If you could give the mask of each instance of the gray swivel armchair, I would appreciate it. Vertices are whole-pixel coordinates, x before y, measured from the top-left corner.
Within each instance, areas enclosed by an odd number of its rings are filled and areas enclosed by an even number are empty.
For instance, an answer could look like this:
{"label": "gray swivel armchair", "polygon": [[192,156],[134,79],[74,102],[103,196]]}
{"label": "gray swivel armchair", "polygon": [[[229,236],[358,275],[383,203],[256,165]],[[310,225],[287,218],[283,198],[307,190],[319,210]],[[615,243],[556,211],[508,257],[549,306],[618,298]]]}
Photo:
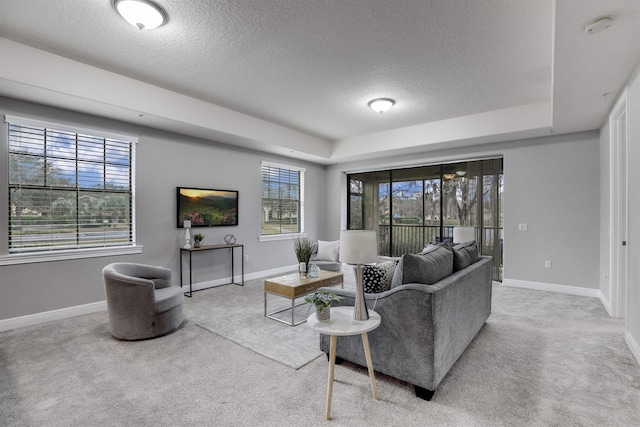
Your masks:
{"label": "gray swivel armchair", "polygon": [[318,251],[318,247],[319,243],[317,241],[312,244],[312,253],[309,261],[314,263],[322,270],[330,271],[335,272],[341,272],[342,268],[342,264],[339,260],[339,247],[337,252],[335,255],[335,259],[331,260],[317,259]]}
{"label": "gray swivel armchair", "polygon": [[184,298],[182,290],[179,286],[172,286],[170,282],[171,270],[163,267],[153,266],[131,263],[112,263],[102,269],[106,293],[111,334],[116,338],[123,340],[137,340],[146,339],[168,334],[176,330],[181,324],[183,320],[183,302]]}

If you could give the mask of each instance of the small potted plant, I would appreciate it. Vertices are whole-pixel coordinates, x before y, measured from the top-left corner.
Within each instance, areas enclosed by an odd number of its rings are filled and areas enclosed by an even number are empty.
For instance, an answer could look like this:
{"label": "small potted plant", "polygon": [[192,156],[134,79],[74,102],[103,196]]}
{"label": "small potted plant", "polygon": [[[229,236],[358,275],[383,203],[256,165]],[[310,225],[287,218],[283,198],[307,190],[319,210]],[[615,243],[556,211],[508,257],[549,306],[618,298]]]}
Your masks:
{"label": "small potted plant", "polygon": [[330,319],[330,306],[333,301],[339,301],[343,298],[329,291],[323,290],[319,290],[305,297],[305,301],[316,308],[316,316],[319,321],[326,321]]}
{"label": "small potted plant", "polygon": [[[300,272],[301,276],[305,276],[307,272],[309,261],[313,251],[313,244],[308,238],[304,237],[303,238],[299,238],[294,241],[294,251],[297,259],[300,266],[301,271]],[[304,268],[304,271],[301,269]]]}
{"label": "small potted plant", "polygon": [[204,235],[199,233],[198,233],[194,235],[194,242],[195,240],[194,246],[195,248],[199,248],[201,246],[201,242],[204,238]]}

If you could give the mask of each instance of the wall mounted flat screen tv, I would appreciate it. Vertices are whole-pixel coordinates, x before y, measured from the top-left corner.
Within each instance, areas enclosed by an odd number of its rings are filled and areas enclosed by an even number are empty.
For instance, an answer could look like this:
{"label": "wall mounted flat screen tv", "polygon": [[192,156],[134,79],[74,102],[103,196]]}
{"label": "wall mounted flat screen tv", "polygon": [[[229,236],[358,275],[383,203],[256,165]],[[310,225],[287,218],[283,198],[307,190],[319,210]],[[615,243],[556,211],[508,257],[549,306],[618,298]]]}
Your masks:
{"label": "wall mounted flat screen tv", "polygon": [[185,220],[191,220],[191,227],[234,226],[238,225],[238,191],[177,187],[177,227],[182,228]]}

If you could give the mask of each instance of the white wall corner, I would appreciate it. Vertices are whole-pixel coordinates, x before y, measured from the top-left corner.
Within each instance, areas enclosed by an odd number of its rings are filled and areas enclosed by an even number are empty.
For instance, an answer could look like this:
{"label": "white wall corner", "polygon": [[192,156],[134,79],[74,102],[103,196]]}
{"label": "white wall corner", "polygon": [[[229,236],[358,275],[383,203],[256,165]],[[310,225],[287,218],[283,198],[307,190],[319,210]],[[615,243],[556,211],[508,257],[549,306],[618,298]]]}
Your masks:
{"label": "white wall corner", "polygon": [[598,297],[609,315],[609,316],[613,316],[611,314],[611,309],[610,302],[607,298],[602,292],[601,290],[598,290]]}
{"label": "white wall corner", "polygon": [[635,358],[639,365],[640,363],[640,345],[628,331],[627,331],[625,335],[625,340]]}
{"label": "white wall corner", "polygon": [[586,288],[562,285],[528,281],[513,279],[507,279],[505,278],[502,283],[503,286],[521,288],[545,291],[554,292],[572,295],[600,298],[601,293],[599,289]]}

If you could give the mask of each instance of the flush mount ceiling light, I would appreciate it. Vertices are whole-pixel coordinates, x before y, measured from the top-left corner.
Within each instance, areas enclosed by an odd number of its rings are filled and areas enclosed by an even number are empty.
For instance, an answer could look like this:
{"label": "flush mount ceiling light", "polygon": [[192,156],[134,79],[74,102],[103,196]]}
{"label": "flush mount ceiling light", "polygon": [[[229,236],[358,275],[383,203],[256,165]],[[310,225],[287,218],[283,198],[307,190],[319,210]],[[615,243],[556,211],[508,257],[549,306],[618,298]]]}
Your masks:
{"label": "flush mount ceiling light", "polygon": [[368,106],[375,111],[381,114],[389,110],[395,103],[394,99],[386,98],[379,98],[369,101]]}
{"label": "flush mount ceiling light", "polygon": [[167,19],[167,15],[161,7],[149,0],[113,0],[114,7],[123,18],[132,25],[140,29],[154,29],[164,24]]}
{"label": "flush mount ceiling light", "polygon": [[584,25],[584,29],[585,33],[589,34],[593,34],[604,30],[608,28],[612,25],[613,21],[612,17],[608,16],[602,16],[595,19]]}

